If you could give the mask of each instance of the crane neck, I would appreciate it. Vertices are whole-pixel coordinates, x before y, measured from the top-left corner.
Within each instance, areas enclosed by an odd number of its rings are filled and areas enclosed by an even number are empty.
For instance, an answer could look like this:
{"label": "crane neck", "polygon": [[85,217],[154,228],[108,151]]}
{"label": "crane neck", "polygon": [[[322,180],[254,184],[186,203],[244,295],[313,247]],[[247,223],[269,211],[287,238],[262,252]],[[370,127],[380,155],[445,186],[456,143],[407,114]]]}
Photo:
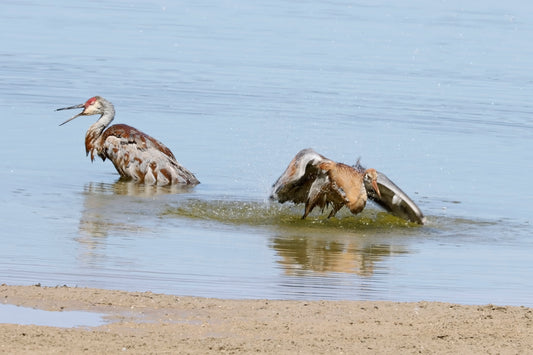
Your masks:
{"label": "crane neck", "polygon": [[96,137],[100,136],[105,129],[113,120],[115,115],[115,111],[113,106],[111,103],[107,103],[104,107],[104,112],[96,122],[90,126],[86,134],[91,136]]}
{"label": "crane neck", "polygon": [[115,115],[115,111],[113,105],[105,99],[100,98],[100,102],[102,105],[102,114],[96,122],[90,126],[86,133],[85,142],[87,156],[90,152],[91,156],[91,160],[94,160],[95,153],[101,156],[101,154],[103,147],[103,143],[101,139],[105,129],[113,120]]}

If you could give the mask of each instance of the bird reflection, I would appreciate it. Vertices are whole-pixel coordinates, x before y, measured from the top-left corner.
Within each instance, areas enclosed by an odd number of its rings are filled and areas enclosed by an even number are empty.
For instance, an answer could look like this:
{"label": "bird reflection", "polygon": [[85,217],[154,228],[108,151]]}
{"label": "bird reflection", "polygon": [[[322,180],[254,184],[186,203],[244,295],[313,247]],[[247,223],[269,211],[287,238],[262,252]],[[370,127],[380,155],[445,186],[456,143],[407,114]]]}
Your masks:
{"label": "bird reflection", "polygon": [[111,184],[107,183],[96,183],[92,182],[86,185],[83,192],[87,195],[93,194],[94,195],[122,195],[138,197],[152,197],[171,194],[178,194],[192,191],[192,187],[187,185],[171,185],[163,186],[143,184],[139,184],[133,181],[124,179],[120,179]]}
{"label": "bird reflection", "polygon": [[79,230],[81,235],[96,237],[104,237],[108,235],[110,231],[138,231],[143,228],[137,224],[138,218],[131,218],[133,214],[139,214],[140,211],[148,207],[154,207],[154,198],[164,195],[180,193],[189,191],[189,189],[177,185],[173,186],[144,185],[129,181],[119,180],[113,184],[105,183],[90,183],[85,186],[83,194],[84,196],[84,206],[80,220]]}
{"label": "bird reflection", "polygon": [[85,185],[83,192],[84,199],[82,212],[79,223],[78,236],[76,240],[81,246],[80,256],[88,263],[93,263],[99,259],[100,250],[104,250],[105,244],[105,238],[111,235],[118,235],[127,236],[151,232],[142,224],[143,216],[153,217],[154,212],[163,207],[160,199],[168,195],[183,193],[190,191],[190,187],[178,185],[160,186],[139,184],[133,181],[119,180],[113,184],[92,182]]}
{"label": "bird reflection", "polygon": [[282,259],[278,261],[287,275],[298,276],[308,275],[310,271],[321,273],[352,273],[361,276],[371,276],[375,270],[375,264],[390,255],[408,253],[403,247],[384,244],[377,244],[355,241],[351,238],[347,239],[343,238],[338,239],[331,236],[319,237],[301,236],[279,237],[272,239],[272,246]]}

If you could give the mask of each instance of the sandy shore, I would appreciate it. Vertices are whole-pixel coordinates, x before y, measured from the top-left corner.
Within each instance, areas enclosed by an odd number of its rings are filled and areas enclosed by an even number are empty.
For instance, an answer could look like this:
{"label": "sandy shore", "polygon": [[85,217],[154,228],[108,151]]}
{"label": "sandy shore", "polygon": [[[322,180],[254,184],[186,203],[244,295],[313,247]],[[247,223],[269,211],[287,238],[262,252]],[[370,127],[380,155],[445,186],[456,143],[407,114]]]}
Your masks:
{"label": "sandy shore", "polygon": [[533,353],[533,309],[524,307],[496,306],[491,305],[471,306],[429,302],[406,303],[355,301],[282,301],[260,300],[226,300],[166,295],[147,292],[142,293],[83,288],[0,285],[0,297],[4,303],[57,311],[82,310],[106,313],[108,321],[104,325],[92,328],[61,328],[30,325],[0,324],[0,352],[11,353],[172,353],[195,354],[218,353],[388,353],[498,353],[502,354]]}

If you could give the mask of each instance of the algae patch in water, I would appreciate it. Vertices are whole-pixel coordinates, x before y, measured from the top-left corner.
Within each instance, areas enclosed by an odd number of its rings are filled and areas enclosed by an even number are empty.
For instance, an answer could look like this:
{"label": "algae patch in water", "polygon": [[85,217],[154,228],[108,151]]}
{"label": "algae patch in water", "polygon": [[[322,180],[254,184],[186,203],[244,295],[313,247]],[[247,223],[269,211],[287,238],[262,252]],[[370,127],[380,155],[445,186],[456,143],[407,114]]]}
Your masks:
{"label": "algae patch in water", "polygon": [[335,217],[327,219],[327,213],[315,212],[304,220],[301,219],[303,208],[292,204],[282,204],[259,201],[211,200],[188,199],[183,201],[176,207],[169,207],[163,214],[167,216],[176,216],[194,219],[209,220],[238,225],[267,226],[309,226],[327,228],[355,229],[370,228],[374,229],[398,227],[408,227],[416,225],[384,212],[368,209],[356,216],[352,215],[349,211],[343,210]]}

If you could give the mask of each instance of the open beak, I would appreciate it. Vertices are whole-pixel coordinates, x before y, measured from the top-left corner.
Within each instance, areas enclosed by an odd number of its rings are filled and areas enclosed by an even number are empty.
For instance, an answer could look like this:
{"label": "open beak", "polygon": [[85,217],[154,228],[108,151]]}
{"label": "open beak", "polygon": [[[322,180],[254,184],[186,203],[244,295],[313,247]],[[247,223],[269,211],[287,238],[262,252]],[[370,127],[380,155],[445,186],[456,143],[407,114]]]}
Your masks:
{"label": "open beak", "polygon": [[380,199],[381,199],[381,195],[377,184],[377,180],[373,180],[372,182],[372,186],[374,190],[377,194]]}
{"label": "open beak", "polygon": [[[85,108],[85,106],[84,104],[80,104],[78,105],[62,108],[56,109],[56,111],[72,109]],[[82,112],[72,117],[59,125],[60,126],[61,126],[78,117],[82,115],[83,115],[83,110]]]}

